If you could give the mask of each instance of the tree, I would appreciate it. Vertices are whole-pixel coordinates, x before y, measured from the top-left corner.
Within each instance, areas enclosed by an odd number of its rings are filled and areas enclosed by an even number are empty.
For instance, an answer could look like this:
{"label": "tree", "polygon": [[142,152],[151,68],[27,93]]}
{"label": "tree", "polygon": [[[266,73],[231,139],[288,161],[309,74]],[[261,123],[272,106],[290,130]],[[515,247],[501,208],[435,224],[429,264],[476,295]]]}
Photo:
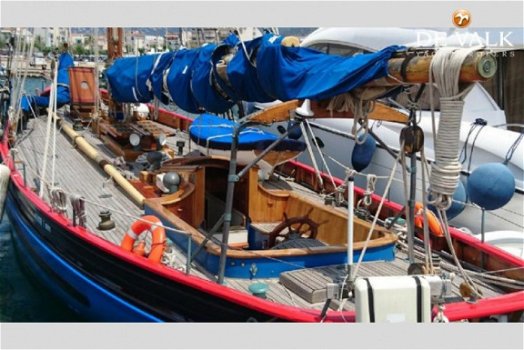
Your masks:
{"label": "tree", "polygon": [[73,53],[79,55],[84,55],[85,53],[85,51],[84,47],[80,44],[76,44],[78,45],[75,45],[73,49]]}
{"label": "tree", "polygon": [[43,47],[42,50],[41,50],[44,55],[45,56],[46,56],[50,53],[52,49],[51,48],[46,46],[47,47]]}
{"label": "tree", "polygon": [[94,51],[95,39],[92,35],[87,35],[85,42],[85,45],[84,45],[89,52]]}
{"label": "tree", "polygon": [[39,51],[43,51],[45,47],[45,43],[43,41],[41,36],[39,35],[38,34],[35,38],[34,47]]}

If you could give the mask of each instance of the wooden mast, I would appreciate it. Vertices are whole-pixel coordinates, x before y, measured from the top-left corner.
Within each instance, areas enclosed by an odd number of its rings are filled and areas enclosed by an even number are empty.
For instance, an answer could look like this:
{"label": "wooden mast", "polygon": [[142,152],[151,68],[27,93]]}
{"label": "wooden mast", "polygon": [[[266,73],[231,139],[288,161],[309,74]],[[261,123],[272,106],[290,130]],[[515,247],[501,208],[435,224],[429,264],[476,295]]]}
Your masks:
{"label": "wooden mast", "polygon": [[107,28],[107,37],[108,61],[108,65],[111,65],[116,58],[123,56],[123,28]]}
{"label": "wooden mast", "polygon": [[[123,45],[124,33],[123,28],[107,28],[107,52],[108,60],[107,58],[106,68],[112,65],[115,59],[123,56]],[[121,103],[118,103],[111,98],[111,95],[109,95],[109,115],[113,115],[115,117],[122,112],[123,108]]]}

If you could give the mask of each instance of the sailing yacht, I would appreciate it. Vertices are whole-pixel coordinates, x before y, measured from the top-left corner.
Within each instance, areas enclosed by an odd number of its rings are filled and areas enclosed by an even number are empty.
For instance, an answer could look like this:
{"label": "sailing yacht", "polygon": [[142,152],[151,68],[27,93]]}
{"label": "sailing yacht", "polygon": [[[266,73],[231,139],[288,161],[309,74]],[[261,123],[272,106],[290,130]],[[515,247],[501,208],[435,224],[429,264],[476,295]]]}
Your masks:
{"label": "sailing yacht", "polygon": [[[83,67],[72,67],[73,59],[64,51],[54,73],[54,80],[48,98],[25,98],[27,109],[20,111],[20,90],[13,95],[12,107],[2,111],[3,133],[0,145],[0,198],[13,225],[13,236],[21,256],[40,282],[83,317],[96,321],[309,322],[375,322],[522,321],[524,261],[443,224],[439,233],[432,226],[441,224],[423,208],[415,217],[412,187],[408,216],[401,204],[386,199],[396,164],[385,179],[385,193],[354,185],[356,173],[350,170],[342,179],[329,177],[293,159],[307,148],[306,142],[286,137],[293,132],[293,126],[281,136],[262,132],[258,126],[291,119],[299,106],[299,99],[324,100],[356,89],[384,77],[397,60],[406,63],[407,53],[401,46],[390,46],[376,53],[344,58],[286,45],[282,37],[268,34],[239,46],[234,39],[220,45],[211,44],[174,53],[115,58],[122,55],[122,30],[109,29],[108,57],[115,62],[105,71],[109,90],[98,90],[95,73]],[[237,101],[270,98],[274,94],[286,102],[236,121],[216,117]],[[481,77],[478,67],[457,60],[455,68],[471,73],[464,83],[493,77],[495,67],[480,57],[478,61],[487,63],[491,76]],[[405,120],[405,116],[382,104],[367,115],[370,120]],[[200,114],[194,120],[160,108],[153,100],[173,100],[183,109]],[[453,194],[449,186],[442,186],[442,202],[435,205],[445,220],[445,201]],[[149,113],[134,113],[130,106],[140,102],[147,103]],[[415,154],[420,145],[412,141],[403,151]],[[40,116],[37,107],[47,104],[48,113]],[[256,51],[256,65],[246,56]],[[428,71],[430,59],[424,59],[424,71]],[[227,77],[219,73],[226,63]],[[239,98],[234,101],[223,97],[227,94]],[[457,55],[443,51],[440,55]]]}

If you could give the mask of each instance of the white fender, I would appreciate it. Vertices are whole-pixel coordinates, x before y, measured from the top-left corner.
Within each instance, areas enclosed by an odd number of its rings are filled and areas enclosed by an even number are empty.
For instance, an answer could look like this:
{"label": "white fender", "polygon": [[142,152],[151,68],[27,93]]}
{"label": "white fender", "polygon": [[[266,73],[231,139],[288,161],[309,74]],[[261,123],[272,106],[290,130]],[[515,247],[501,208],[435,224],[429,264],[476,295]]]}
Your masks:
{"label": "white fender", "polygon": [[[6,165],[2,164],[0,164],[0,214],[1,216],[4,212],[4,206],[6,201],[7,195],[8,186],[10,178],[10,170]],[[0,222],[2,218],[0,216]]]}

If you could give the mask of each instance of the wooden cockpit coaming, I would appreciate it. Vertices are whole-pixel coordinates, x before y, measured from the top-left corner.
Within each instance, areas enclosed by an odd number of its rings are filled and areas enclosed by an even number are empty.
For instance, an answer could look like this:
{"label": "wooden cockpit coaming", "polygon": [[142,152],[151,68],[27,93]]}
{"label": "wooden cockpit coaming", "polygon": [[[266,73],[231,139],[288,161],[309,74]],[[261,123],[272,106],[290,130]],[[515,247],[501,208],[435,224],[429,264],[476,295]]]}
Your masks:
{"label": "wooden cockpit coaming", "polygon": [[[288,218],[306,215],[319,225],[316,239],[327,245],[319,247],[254,250],[244,250],[228,249],[228,258],[251,259],[263,257],[283,257],[346,252],[347,234],[347,214],[342,210],[297,193],[291,189],[270,188],[258,179],[258,169],[253,168],[235,185],[234,210],[244,216],[249,223],[279,223]],[[179,190],[185,192],[180,195],[175,194],[160,196],[149,196],[144,203],[148,213],[159,216],[166,225],[190,234],[195,243],[199,245],[206,241],[204,250],[213,255],[220,255],[220,246],[211,240],[207,240],[202,228],[209,230],[213,223],[205,223],[206,195],[215,197],[219,200],[225,201],[225,194],[227,186],[227,177],[229,162],[225,159],[209,157],[197,157],[193,158],[180,158],[167,162],[160,171],[177,171],[186,185]],[[376,227],[368,244],[369,249],[393,244],[396,240],[396,236],[383,228]],[[362,250],[371,224],[355,217],[355,241],[354,250]]]}

